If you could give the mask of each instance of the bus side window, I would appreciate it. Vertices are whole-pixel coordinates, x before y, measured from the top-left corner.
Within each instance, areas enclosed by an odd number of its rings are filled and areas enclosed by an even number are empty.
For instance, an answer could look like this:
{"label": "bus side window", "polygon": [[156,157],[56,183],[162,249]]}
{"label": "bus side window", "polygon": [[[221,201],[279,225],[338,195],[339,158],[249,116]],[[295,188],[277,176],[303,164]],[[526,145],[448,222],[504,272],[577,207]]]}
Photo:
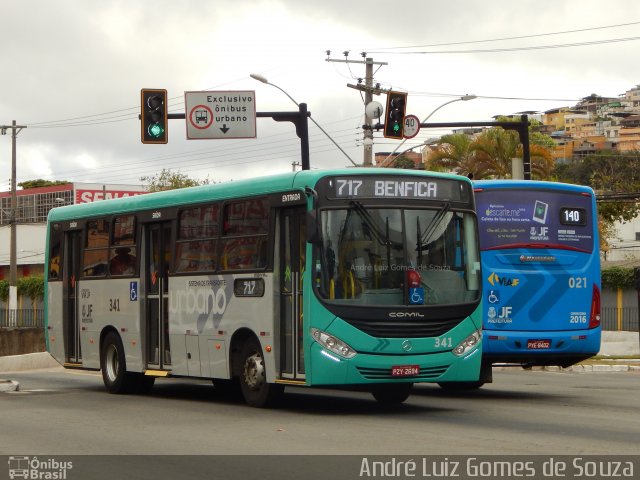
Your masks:
{"label": "bus side window", "polygon": [[87,227],[85,248],[83,254],[83,276],[105,276],[107,272],[109,251],[109,221],[102,219],[98,220],[91,220],[87,222]]}
{"label": "bus side window", "polygon": [[[136,256],[132,254],[132,248],[126,247],[119,247],[114,250],[112,258],[110,260],[110,275],[131,275],[135,273],[135,268]],[[133,253],[135,253],[135,249],[133,249]]]}
{"label": "bus side window", "polygon": [[62,280],[61,272],[62,242],[63,236],[62,232],[55,231],[59,225],[54,225],[50,238],[49,256],[48,273],[48,277],[49,281]]}
{"label": "bus side window", "polygon": [[133,215],[124,215],[113,218],[113,238],[111,243],[109,265],[109,273],[113,276],[125,276],[135,274],[136,270],[136,217]]}

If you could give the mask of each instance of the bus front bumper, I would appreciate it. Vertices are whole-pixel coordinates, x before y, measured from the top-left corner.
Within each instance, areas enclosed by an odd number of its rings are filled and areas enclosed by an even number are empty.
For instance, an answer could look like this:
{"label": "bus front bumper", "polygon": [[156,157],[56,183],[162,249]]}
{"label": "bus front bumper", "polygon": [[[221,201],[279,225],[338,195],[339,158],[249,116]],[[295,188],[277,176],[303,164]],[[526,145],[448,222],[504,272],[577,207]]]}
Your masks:
{"label": "bus front bumper", "polygon": [[481,358],[481,343],[461,357],[457,356],[450,352],[409,355],[376,355],[359,353],[349,360],[327,350],[317,343],[312,343],[311,348],[311,354],[310,363],[312,375],[307,376],[309,383],[313,385],[357,385],[395,382],[400,383],[412,382],[417,383],[459,381],[477,381],[479,377]]}

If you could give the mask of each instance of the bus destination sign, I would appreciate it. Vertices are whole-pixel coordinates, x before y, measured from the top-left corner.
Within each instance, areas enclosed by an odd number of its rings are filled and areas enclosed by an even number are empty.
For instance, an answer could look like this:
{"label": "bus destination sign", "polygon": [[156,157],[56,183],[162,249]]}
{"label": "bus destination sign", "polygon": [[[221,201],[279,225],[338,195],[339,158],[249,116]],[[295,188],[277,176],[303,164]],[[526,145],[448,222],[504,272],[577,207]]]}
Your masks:
{"label": "bus destination sign", "polygon": [[460,201],[468,201],[468,187],[465,183],[439,178],[423,178],[415,176],[362,176],[333,177],[328,180],[327,197],[338,199],[351,199],[368,198],[437,200]]}

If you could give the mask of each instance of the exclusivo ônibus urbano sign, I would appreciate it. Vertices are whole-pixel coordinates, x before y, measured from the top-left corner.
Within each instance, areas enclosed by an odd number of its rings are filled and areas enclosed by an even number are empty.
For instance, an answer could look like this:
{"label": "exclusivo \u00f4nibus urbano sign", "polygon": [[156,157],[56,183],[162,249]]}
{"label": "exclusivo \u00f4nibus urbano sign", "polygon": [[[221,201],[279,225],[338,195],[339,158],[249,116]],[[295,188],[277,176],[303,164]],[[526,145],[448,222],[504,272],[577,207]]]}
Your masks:
{"label": "exclusivo \u00f4nibus urbano sign", "polygon": [[185,93],[185,119],[187,139],[256,138],[256,112],[255,91],[190,91]]}

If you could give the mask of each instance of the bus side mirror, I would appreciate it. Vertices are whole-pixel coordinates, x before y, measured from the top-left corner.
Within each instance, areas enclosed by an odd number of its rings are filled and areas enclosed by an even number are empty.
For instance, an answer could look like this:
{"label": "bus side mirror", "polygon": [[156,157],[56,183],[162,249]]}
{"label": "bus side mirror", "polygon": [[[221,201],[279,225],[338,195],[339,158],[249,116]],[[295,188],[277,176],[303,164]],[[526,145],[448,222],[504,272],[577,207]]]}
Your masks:
{"label": "bus side mirror", "polygon": [[317,220],[316,211],[308,211],[306,217],[306,238],[307,242],[314,244],[321,243],[322,240],[321,233]]}

